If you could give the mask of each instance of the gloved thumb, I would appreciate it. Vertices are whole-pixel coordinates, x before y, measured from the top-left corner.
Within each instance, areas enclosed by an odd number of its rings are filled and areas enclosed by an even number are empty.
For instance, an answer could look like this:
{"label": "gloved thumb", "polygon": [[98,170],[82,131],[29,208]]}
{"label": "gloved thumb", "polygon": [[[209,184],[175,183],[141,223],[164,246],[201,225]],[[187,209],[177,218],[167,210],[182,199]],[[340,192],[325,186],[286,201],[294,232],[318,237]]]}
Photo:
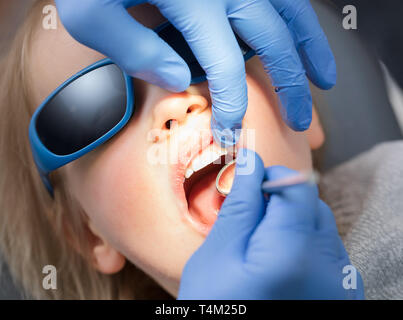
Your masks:
{"label": "gloved thumb", "polygon": [[[271,228],[278,229],[299,228],[307,231],[314,230],[317,226],[319,203],[318,190],[316,185],[306,183],[287,188],[280,193],[271,195],[269,203],[266,210],[266,215],[262,223],[262,229],[267,231]],[[266,178],[269,180],[276,180],[286,178],[298,174],[296,171],[282,166],[273,166],[266,169]]]}
{"label": "gloved thumb", "polygon": [[231,191],[225,200],[218,215],[218,218],[208,236],[205,245],[208,241],[214,246],[218,246],[222,247],[228,244],[232,245],[238,250],[243,248],[264,214],[265,202],[261,187],[264,177],[264,167],[262,159],[254,151],[246,149],[240,149],[237,154],[235,176]]}

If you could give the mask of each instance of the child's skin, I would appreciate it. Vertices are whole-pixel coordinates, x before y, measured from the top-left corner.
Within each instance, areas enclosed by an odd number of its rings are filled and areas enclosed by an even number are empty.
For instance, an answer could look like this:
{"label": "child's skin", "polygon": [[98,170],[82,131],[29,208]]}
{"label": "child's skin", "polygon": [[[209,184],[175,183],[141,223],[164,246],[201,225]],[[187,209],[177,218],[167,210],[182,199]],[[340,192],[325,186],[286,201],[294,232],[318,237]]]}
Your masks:
{"label": "child's skin", "polygon": [[[190,87],[186,92],[175,94],[135,79],[136,112],[126,127],[106,144],[62,169],[62,173],[69,189],[89,218],[89,228],[97,238],[93,247],[94,266],[102,273],[114,273],[120,271],[128,259],[151,276],[172,295],[176,296],[182,270],[189,257],[202,243],[205,235],[191,225],[180,209],[180,201],[172,186],[173,168],[170,164],[151,164],[147,157],[147,152],[155,143],[163,144],[180,135],[191,126],[193,130],[208,130],[210,125],[211,107],[207,82]],[[291,130],[282,122],[273,90],[259,60],[256,56],[246,64],[249,105],[243,124],[244,129],[250,128],[255,129],[255,149],[263,159],[265,166],[280,164],[298,170],[311,168],[312,164],[310,149],[321,146],[324,137],[316,115],[308,133],[298,133]],[[85,47],[70,37],[59,21],[57,30],[38,29],[34,38],[31,59],[29,65],[34,95],[34,104],[38,105],[59,85],[73,74],[104,57],[99,53]],[[149,27],[155,27],[161,18],[146,5],[134,12],[135,18]],[[151,129],[162,129],[164,133],[156,143],[146,138]],[[164,125],[171,119],[176,120],[176,129],[169,131]]]}

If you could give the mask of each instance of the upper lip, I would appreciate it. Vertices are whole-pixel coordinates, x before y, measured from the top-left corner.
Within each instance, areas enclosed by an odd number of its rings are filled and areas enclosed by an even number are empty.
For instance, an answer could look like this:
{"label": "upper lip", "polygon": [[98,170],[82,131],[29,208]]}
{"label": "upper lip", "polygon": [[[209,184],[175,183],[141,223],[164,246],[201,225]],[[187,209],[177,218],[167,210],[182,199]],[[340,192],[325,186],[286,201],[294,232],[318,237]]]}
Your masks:
{"label": "upper lip", "polygon": [[176,169],[174,174],[176,175],[176,180],[183,184],[184,179],[186,170],[194,159],[207,148],[213,143],[213,137],[210,130],[201,130],[197,132],[198,137],[192,144],[192,138],[184,144],[179,146],[177,162]]}

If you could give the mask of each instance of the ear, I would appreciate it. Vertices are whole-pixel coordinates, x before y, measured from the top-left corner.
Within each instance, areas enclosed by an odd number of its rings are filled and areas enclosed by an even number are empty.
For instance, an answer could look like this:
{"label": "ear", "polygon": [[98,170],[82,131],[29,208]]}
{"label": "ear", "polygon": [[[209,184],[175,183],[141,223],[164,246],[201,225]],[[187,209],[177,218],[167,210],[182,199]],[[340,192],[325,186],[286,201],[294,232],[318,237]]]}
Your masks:
{"label": "ear", "polygon": [[91,241],[92,249],[92,259],[94,263],[95,268],[100,272],[106,274],[113,274],[118,272],[122,270],[125,265],[126,261],[125,257],[119,252],[110,245],[99,233],[91,221],[90,221],[88,225],[93,237],[93,241]]}
{"label": "ear", "polygon": [[312,150],[318,149],[318,148],[322,146],[325,140],[325,137],[324,132],[319,119],[315,106],[313,106],[312,113],[312,121],[310,126],[306,132],[309,144]]}

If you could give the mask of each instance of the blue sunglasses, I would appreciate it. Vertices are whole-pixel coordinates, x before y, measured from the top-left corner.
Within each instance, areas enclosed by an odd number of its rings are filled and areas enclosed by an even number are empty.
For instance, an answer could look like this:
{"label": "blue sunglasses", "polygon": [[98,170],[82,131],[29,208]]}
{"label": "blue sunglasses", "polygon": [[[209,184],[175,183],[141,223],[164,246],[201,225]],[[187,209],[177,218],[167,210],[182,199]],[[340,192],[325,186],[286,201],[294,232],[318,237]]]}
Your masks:
{"label": "blue sunglasses", "polygon": [[[109,59],[103,59],[82,70],[67,80],[48,96],[37,109],[31,119],[29,129],[29,137],[33,157],[42,180],[49,193],[53,198],[53,188],[49,177],[49,173],[79,158],[104,143],[116,134],[127,124],[133,113],[134,105],[134,89],[131,77],[125,73]],[[176,51],[185,61],[188,65],[191,73],[191,83],[196,84],[206,80],[206,75],[180,32],[167,22],[153,30]],[[237,37],[238,44],[246,61],[255,55],[254,51],[247,46],[241,39]]]}

